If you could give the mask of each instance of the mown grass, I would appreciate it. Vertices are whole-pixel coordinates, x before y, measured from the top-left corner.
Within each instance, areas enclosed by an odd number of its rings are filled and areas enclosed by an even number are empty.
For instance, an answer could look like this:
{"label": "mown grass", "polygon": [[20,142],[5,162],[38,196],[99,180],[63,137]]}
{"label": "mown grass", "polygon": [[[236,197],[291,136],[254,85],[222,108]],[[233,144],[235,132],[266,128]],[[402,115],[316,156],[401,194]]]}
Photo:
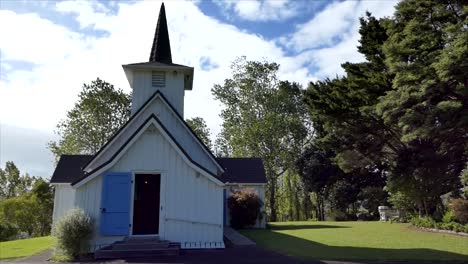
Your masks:
{"label": "mown grass", "polygon": [[281,222],[270,224],[270,229],[262,230],[257,229],[241,230],[243,234],[255,241],[258,245],[288,255],[300,258],[309,259],[332,260],[364,260],[387,261],[417,260],[444,261],[468,261],[468,238],[454,235],[431,233],[423,232],[410,229],[408,224],[401,224],[377,222]]}
{"label": "mown grass", "polygon": [[26,257],[34,255],[48,249],[52,247],[53,243],[53,239],[50,235],[45,237],[41,237],[26,239],[16,240],[12,241],[0,242],[0,259],[10,259],[15,258]]}

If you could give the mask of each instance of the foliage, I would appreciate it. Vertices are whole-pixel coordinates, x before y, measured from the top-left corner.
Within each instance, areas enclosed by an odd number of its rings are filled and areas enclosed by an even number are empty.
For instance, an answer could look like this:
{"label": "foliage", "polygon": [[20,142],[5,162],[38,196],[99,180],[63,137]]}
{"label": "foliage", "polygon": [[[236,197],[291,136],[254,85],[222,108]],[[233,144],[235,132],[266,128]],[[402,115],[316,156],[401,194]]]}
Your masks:
{"label": "foliage", "polygon": [[375,220],[379,218],[379,214],[378,207],[380,206],[384,206],[388,205],[387,199],[389,195],[380,187],[373,186],[369,186],[362,189],[358,195],[358,199],[360,200],[360,205],[369,212],[369,216],[366,220],[371,220],[371,219]]}
{"label": "foliage", "polygon": [[53,190],[49,183],[48,183],[42,179],[37,179],[32,187],[28,187],[29,192],[17,197],[8,198],[0,202],[0,220],[15,226],[18,232],[25,232],[30,236],[44,236],[50,234],[53,205]]}
{"label": "foliage", "polygon": [[20,175],[20,172],[16,165],[11,161],[7,161],[5,165],[5,169],[0,169],[0,200],[20,196],[30,191],[36,179],[35,177],[32,177],[27,174],[23,175]]}
{"label": "foliage", "polygon": [[279,219],[277,220],[284,221],[294,221],[306,220],[312,217],[312,203],[311,199],[310,194],[304,187],[303,183],[299,175],[289,170],[279,179],[279,184],[277,192],[277,204]]}
{"label": "foliage", "polygon": [[465,167],[465,169],[461,172],[460,176],[460,180],[463,187],[464,188],[463,192],[465,199],[468,199],[468,163]]}
{"label": "foliage", "polygon": [[449,223],[455,221],[455,216],[452,210],[447,210],[444,214],[442,218],[442,222],[445,223]]}
{"label": "foliage", "polygon": [[0,216],[1,220],[14,225],[18,227],[20,231],[26,232],[30,236],[34,234],[37,229],[37,223],[34,219],[41,213],[40,211],[37,199],[35,196],[24,195],[19,197],[10,198],[0,203]]}
{"label": "foliage", "polygon": [[10,223],[6,222],[0,222],[0,241],[6,241],[11,239],[15,237],[18,233],[18,227],[15,226]]}
{"label": "foliage", "polygon": [[462,1],[402,1],[397,5],[394,19],[389,22],[387,32],[389,36],[383,47],[389,72],[394,75],[393,88],[379,102],[378,111],[386,125],[392,124],[406,147],[399,151],[389,173],[389,179],[393,189],[399,189],[417,202],[420,210],[423,214],[431,214],[440,200],[441,195],[459,188],[458,176],[466,163],[468,144],[466,137],[468,130],[468,92],[466,84],[468,59],[466,19],[467,10]]}
{"label": "foliage", "polygon": [[332,161],[346,173],[361,173],[365,170],[386,179],[386,190],[393,194],[394,202],[403,197],[415,204],[405,204],[406,208],[427,215],[433,215],[441,206],[440,196],[459,188],[460,182],[457,177],[465,166],[468,158],[466,135],[468,131],[468,91],[466,86],[468,58],[466,31],[466,9],[460,1],[402,1],[397,5],[394,18],[376,19],[369,14],[361,20],[359,52],[365,56],[368,61],[360,63],[344,63],[345,76],[311,83],[304,97],[317,132],[316,145],[324,150],[333,153]]}
{"label": "foliage", "polygon": [[24,257],[32,256],[50,248],[53,243],[53,238],[49,236],[45,237],[40,237],[27,239],[13,240],[15,241],[0,242],[0,259],[8,259]]}
{"label": "foliage", "polygon": [[213,87],[212,92],[215,98],[224,105],[221,115],[223,121],[221,137],[216,143],[222,143],[222,149],[235,157],[263,157],[268,182],[266,191],[267,207],[269,213],[270,221],[275,221],[277,216],[276,193],[278,185],[278,180],[288,169],[292,169],[294,162],[311,136],[311,127],[305,107],[302,101],[302,91],[298,84],[278,80],[277,75],[279,65],[275,63],[252,61],[248,61],[244,56],[234,61],[231,67],[232,71],[232,77],[225,80],[222,85],[218,84]]}
{"label": "foliage", "polygon": [[312,144],[295,163],[297,171],[301,177],[307,191],[311,192],[315,192],[317,197],[316,202],[316,215],[319,220],[325,220],[325,200],[328,194],[328,190],[332,185],[334,181],[334,177],[344,174],[339,167],[333,164],[330,158],[334,153],[324,151]]}
{"label": "foliage", "polygon": [[468,224],[468,200],[466,199],[454,199],[451,203],[450,207],[453,212],[453,216],[455,220],[456,221],[462,224]]}
{"label": "foliage", "polygon": [[466,237],[425,232],[408,229],[409,224],[400,223],[366,222],[292,222],[270,223],[270,229],[261,230],[257,229],[248,229],[239,231],[256,242],[257,246],[280,252],[282,254],[306,260],[324,259],[328,260],[364,262],[368,261],[375,262],[418,262],[417,260],[424,262],[437,262],[450,263],[457,260],[461,262],[466,261],[468,250],[466,246]]}
{"label": "foliage", "polygon": [[400,210],[411,211],[413,211],[416,206],[413,200],[407,196],[402,192],[397,191],[397,192],[392,193],[391,192],[388,200],[393,206]]}
{"label": "foliage", "polygon": [[448,230],[458,232],[463,232],[468,233],[468,224],[463,225],[463,224],[452,221],[446,222],[437,222],[433,219],[431,217],[425,216],[427,217],[413,217],[410,222],[414,226],[423,228],[427,228],[444,230]]}
{"label": "foliage", "polygon": [[200,117],[193,117],[195,118],[187,119],[186,121],[189,126],[207,147],[211,150],[213,149],[212,143],[210,138],[211,134],[210,130],[207,125],[204,119]]}
{"label": "foliage", "polygon": [[419,227],[430,228],[437,228],[438,226],[437,222],[435,220],[428,216],[420,217],[416,216],[411,219],[410,222],[413,226]]}
{"label": "foliage", "polygon": [[65,215],[57,221],[53,234],[57,239],[57,249],[66,256],[73,258],[76,258],[79,254],[84,252],[87,248],[87,243],[92,234],[93,230],[93,223],[90,217],[85,214],[83,210],[79,209],[72,209]]}
{"label": "foliage", "polygon": [[54,197],[53,187],[47,182],[42,179],[38,179],[35,183],[31,191],[31,195],[33,200],[34,198],[37,203],[37,208],[38,212],[34,218],[36,229],[35,233],[40,236],[49,235],[51,230],[52,218],[53,209]]}
{"label": "foliage", "polygon": [[239,229],[244,227],[253,226],[260,217],[260,209],[262,206],[262,202],[254,190],[246,189],[242,189],[234,192],[228,199],[228,206],[230,214],[230,223],[233,228]]}
{"label": "foliage", "polygon": [[74,108],[67,112],[67,118],[58,123],[56,132],[60,137],[59,142],[49,142],[48,147],[55,156],[57,161],[61,154],[95,154],[121,126],[128,120],[130,113],[131,97],[120,89],[117,89],[112,85],[98,78],[89,84],[83,84],[83,88],[78,97],[78,101],[75,103]]}

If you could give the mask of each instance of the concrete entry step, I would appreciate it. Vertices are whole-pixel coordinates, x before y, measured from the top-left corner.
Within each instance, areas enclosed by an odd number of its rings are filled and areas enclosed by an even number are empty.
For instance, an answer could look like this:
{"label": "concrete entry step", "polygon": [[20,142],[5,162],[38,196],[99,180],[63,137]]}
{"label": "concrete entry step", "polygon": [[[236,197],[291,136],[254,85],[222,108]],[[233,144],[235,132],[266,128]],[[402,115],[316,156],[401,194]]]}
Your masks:
{"label": "concrete entry step", "polygon": [[115,242],[109,246],[97,250],[94,254],[95,259],[117,259],[126,258],[145,257],[168,256],[175,256],[179,255],[180,249],[180,243],[171,243],[168,241],[162,241],[156,238],[149,239],[147,238],[127,238],[122,241]]}
{"label": "concrete entry step", "polygon": [[229,227],[224,227],[224,237],[234,246],[252,246],[257,244],[251,240],[243,235],[241,234],[237,231]]}
{"label": "concrete entry step", "polygon": [[121,243],[114,243],[112,246],[113,249],[130,250],[135,249],[151,249],[164,248],[168,248],[169,246],[169,242],[155,242],[157,243],[151,242],[131,243],[119,242]]}

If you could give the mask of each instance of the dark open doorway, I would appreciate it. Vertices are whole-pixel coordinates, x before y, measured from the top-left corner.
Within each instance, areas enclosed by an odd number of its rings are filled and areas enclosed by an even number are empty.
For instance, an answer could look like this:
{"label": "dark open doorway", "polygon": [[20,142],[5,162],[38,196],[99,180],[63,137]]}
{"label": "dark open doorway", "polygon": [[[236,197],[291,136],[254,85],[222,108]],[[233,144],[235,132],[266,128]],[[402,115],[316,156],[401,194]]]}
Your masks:
{"label": "dark open doorway", "polygon": [[136,174],[135,177],[134,198],[133,207],[133,235],[140,235],[159,234],[159,229],[160,193],[160,180],[161,178],[159,174]]}

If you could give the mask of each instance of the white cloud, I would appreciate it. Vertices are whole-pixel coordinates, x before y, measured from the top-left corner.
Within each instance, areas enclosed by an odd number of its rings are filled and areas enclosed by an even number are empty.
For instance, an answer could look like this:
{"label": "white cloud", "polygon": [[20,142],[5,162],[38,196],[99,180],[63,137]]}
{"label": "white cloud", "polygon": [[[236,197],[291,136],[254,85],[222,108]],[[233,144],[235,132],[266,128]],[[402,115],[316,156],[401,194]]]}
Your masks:
{"label": "white cloud", "polygon": [[273,1],[265,0],[252,0],[248,1],[226,0],[215,1],[216,5],[217,4],[227,12],[233,12],[239,17],[245,20],[254,21],[275,21],[284,20],[296,16],[300,10],[301,4],[297,0],[293,1],[287,0],[277,0]]}
{"label": "white cloud", "polygon": [[347,1],[345,2],[336,2],[329,5],[323,10],[315,15],[312,19],[305,23],[297,26],[297,29],[291,36],[285,37],[282,40],[287,46],[293,48],[299,52],[309,48],[332,44],[332,41],[338,36],[349,30],[356,17],[355,11],[357,6],[360,4],[356,1]]}
{"label": "white cloud", "polygon": [[378,18],[392,15],[394,11],[394,7],[398,1],[394,0],[388,1],[371,1],[353,1],[335,2],[325,7],[325,9],[315,14],[308,22],[298,25],[295,32],[289,35],[281,38],[280,42],[293,49],[297,52],[301,52],[308,49],[336,44],[336,42],[347,42],[346,37],[351,38],[356,38],[352,34],[358,34],[359,22],[359,17],[364,16],[366,11],[370,11],[373,15]]}

